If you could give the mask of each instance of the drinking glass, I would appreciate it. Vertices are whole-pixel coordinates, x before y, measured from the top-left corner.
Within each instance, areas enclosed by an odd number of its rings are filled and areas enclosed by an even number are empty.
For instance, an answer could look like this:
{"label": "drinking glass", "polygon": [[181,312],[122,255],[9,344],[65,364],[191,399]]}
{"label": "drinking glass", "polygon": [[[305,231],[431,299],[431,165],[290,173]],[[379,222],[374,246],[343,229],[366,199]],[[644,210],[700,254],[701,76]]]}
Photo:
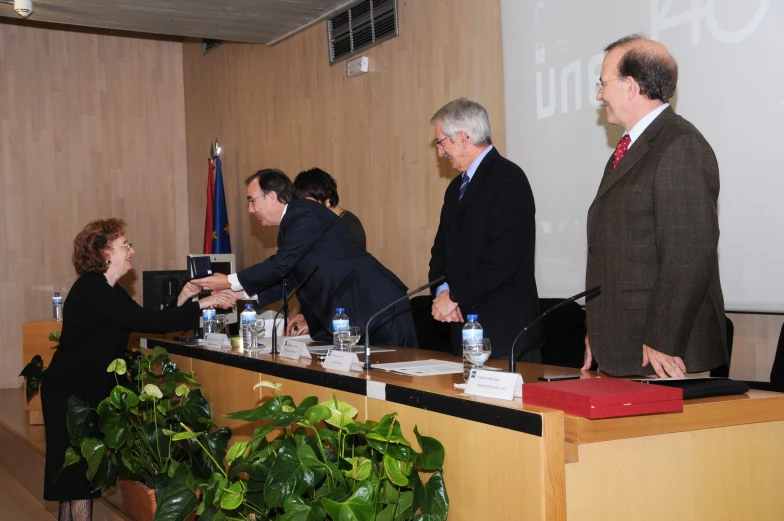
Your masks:
{"label": "drinking glass", "polygon": [[354,346],[358,343],[361,335],[359,326],[350,326],[348,329],[348,335],[347,339],[349,346],[348,348],[350,352]]}
{"label": "drinking glass", "polygon": [[227,325],[228,318],[226,315],[222,314],[217,314],[216,319],[216,324],[217,332],[220,333],[224,333],[224,330]]}
{"label": "drinking glass", "polygon": [[265,320],[261,318],[257,318],[256,323],[256,329],[257,337],[261,338],[264,337],[265,333]]}
{"label": "drinking glass", "polygon": [[464,352],[465,358],[467,358],[476,369],[486,369],[483,365],[490,357],[492,350],[490,339],[484,339],[482,343],[472,343],[464,345]]}

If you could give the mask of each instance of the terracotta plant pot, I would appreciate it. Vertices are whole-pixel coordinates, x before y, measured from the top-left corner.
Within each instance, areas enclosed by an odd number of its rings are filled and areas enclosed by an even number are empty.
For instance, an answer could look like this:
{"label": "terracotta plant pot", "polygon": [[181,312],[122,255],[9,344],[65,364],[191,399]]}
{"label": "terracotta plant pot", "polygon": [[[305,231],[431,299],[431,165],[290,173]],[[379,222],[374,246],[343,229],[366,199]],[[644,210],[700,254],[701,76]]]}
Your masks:
{"label": "terracotta plant pot", "polygon": [[[123,508],[127,514],[137,521],[152,521],[157,505],[154,490],[137,481],[120,479],[120,487],[123,504]],[[185,521],[194,521],[196,516],[193,512]]]}
{"label": "terracotta plant pot", "polygon": [[154,490],[139,482],[130,480],[120,479],[120,487],[124,510],[133,518],[137,521],[152,521],[153,516],[156,508],[156,500]]}

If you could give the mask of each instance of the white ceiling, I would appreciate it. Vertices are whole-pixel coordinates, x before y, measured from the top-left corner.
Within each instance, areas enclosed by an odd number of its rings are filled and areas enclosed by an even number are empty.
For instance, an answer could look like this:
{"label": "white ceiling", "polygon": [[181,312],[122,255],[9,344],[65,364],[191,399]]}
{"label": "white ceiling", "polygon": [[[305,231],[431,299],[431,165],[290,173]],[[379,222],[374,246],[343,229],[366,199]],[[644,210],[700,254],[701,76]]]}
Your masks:
{"label": "white ceiling", "polygon": [[[27,20],[156,34],[272,44],[308,26],[336,9],[354,2],[345,0],[33,0],[34,12]],[[0,0],[0,16],[22,20],[13,10],[12,0]]]}

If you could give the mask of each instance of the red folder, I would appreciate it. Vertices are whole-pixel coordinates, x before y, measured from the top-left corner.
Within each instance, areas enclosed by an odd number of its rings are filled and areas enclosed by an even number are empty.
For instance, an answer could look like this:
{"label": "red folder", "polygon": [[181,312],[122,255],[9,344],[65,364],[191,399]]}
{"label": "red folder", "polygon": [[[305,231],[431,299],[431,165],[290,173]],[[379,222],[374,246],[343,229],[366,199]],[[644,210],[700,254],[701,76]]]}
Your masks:
{"label": "red folder", "polygon": [[681,411],[683,410],[682,389],[634,382],[612,378],[585,378],[585,379],[523,384],[523,403],[563,410],[565,413],[593,419]]}

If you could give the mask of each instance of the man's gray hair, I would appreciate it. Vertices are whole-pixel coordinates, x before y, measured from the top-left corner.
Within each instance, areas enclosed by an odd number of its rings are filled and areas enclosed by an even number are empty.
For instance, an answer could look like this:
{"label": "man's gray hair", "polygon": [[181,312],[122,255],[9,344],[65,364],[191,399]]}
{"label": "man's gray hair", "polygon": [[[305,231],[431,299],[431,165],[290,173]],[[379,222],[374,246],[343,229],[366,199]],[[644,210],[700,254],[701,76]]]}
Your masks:
{"label": "man's gray hair", "polygon": [[438,110],[431,119],[430,124],[441,123],[443,133],[453,141],[458,131],[463,130],[473,141],[476,146],[492,145],[492,135],[488,113],[482,105],[474,101],[461,97],[448,103]]}

